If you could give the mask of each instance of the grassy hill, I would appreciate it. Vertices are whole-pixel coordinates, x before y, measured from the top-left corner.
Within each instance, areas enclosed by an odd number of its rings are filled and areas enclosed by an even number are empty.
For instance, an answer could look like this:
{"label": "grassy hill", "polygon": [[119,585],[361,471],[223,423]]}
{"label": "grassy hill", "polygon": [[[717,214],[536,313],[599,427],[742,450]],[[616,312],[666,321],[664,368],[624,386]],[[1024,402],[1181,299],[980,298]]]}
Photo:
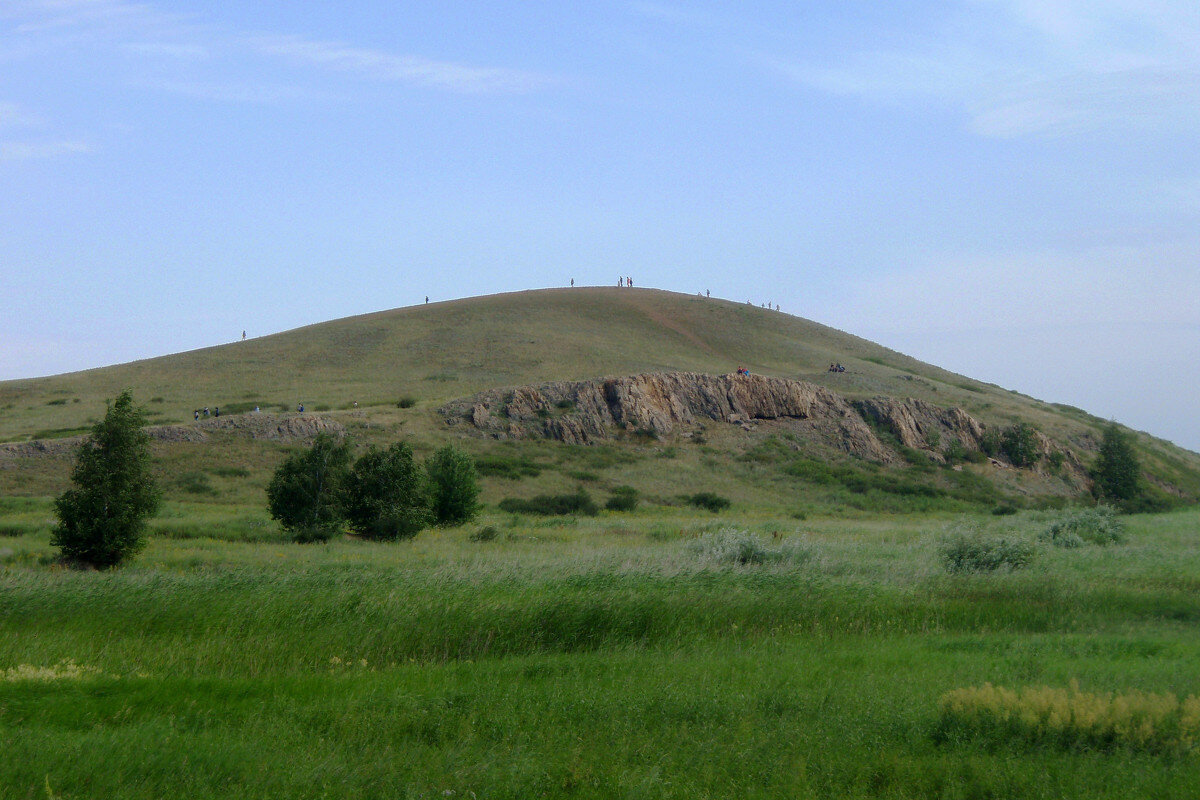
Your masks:
{"label": "grassy hill", "polygon": [[[962,407],[985,424],[1031,423],[1053,439],[1086,451],[1096,440],[1103,421],[1071,407],[1052,405],[924,363],[855,336],[807,320],[750,305],[648,289],[584,288],[520,292],[405,308],[324,323],[256,339],[78,373],[0,383],[0,442],[79,434],[102,413],[105,400],[130,387],[158,423],[191,422],[193,409],[219,406],[226,415],[260,406],[264,411],[289,412],[302,402],[308,410],[343,417],[365,439],[409,436],[420,447],[447,435],[433,411],[440,403],[488,388],[654,371],[728,373],[742,365],[755,373],[801,379],[825,386],[851,399],[884,395]],[[1200,498],[1200,456],[1144,434],[1137,435],[1144,465],[1156,483],[1188,499]],[[228,443],[221,454],[166,449],[166,461],[214,461],[235,456],[254,474],[275,460],[267,448],[251,453],[244,444]],[[40,480],[27,477],[20,486],[0,476],[0,488],[35,493],[57,489],[45,469]],[[700,476],[703,453],[693,459],[697,483],[730,481],[710,452],[708,477]],[[711,445],[740,455],[761,442],[723,441],[719,435]],[[561,455],[532,444],[515,457],[561,460]],[[562,468],[564,484],[587,467]],[[848,368],[844,374],[826,371],[835,360]],[[415,408],[397,409],[400,398],[414,400]],[[1040,487],[1032,492],[1061,493],[1066,490]]]}

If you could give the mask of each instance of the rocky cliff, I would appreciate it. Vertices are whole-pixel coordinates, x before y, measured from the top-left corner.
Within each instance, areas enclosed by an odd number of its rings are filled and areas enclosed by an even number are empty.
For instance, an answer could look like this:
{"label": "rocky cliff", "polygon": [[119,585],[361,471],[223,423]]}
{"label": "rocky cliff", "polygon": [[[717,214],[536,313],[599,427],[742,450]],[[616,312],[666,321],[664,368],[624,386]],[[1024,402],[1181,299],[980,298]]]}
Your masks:
{"label": "rocky cliff", "polygon": [[[818,438],[825,444],[860,457],[886,463],[899,460],[897,452],[880,438],[880,432],[889,431],[902,446],[926,452],[937,461],[955,440],[967,451],[978,450],[986,427],[961,408],[943,408],[921,400],[880,398],[852,403],[834,392],[807,382],[757,375],[712,375],[693,373],[653,373],[630,376],[493,390],[447,404],[440,411],[450,425],[465,424],[493,438],[544,438],[579,444],[611,439],[625,432],[646,432],[658,437],[690,433],[706,422],[718,422],[752,428],[758,420],[779,420],[801,433]],[[1060,449],[1044,436],[1039,442],[1045,453]]]}

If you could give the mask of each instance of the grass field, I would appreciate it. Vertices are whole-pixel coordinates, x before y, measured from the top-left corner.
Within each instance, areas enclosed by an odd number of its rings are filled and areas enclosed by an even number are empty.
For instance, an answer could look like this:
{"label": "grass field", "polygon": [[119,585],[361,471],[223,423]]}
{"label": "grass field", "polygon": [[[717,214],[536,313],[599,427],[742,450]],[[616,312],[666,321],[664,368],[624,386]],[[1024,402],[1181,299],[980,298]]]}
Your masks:
{"label": "grass field", "polygon": [[[383,545],[347,540],[303,547],[270,539],[251,512],[216,539],[204,535],[204,514],[175,509],[190,524],[158,538],[128,567],[100,574],[57,567],[48,540],[46,500],[9,498],[0,519],[0,796],[29,798],[274,797],[1190,797],[1200,795],[1200,761],[1195,753],[1114,742],[1092,745],[947,727],[939,702],[949,691],[988,684],[1012,688],[1077,686],[1087,692],[1199,694],[1200,553],[1194,548],[1200,510],[1131,518],[1124,544],[1063,549],[1037,541],[1058,511],[964,518],[937,514],[800,520],[757,513],[721,517],[664,507],[581,519],[490,516],[463,528],[428,531],[409,543]],[[1036,556],[1025,570],[950,575],[938,555],[948,529],[965,527],[1033,542]],[[695,545],[725,526],[745,530],[791,557],[743,566],[708,561]],[[488,524],[497,530],[491,542],[471,535]]]}

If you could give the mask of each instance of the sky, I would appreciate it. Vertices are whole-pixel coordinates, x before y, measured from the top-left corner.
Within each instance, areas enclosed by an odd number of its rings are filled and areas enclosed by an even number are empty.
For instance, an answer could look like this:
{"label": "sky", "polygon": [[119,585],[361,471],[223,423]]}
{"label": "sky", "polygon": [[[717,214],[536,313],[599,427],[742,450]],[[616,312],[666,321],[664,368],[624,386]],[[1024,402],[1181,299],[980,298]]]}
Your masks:
{"label": "sky", "polygon": [[934,2],[446,2],[351,0],[339,4],[229,0],[0,0],[0,380],[46,375],[167,354],[424,301],[562,285],[612,285],[625,274],[640,285],[772,304],[961,373],[1052,402],[1066,403],[1200,450],[1200,3],[1152,0],[942,0]]}

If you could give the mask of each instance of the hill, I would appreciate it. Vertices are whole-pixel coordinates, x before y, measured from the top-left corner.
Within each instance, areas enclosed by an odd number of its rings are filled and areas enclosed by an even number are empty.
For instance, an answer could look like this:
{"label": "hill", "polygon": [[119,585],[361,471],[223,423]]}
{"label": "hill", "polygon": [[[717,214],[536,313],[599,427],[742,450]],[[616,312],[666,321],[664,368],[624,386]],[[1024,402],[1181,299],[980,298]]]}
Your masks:
{"label": "hill", "polygon": [[[1075,408],[1049,404],[929,365],[866,340],[801,318],[745,304],[647,289],[581,288],[512,293],[398,309],[319,324],[265,337],[116,366],[51,377],[0,383],[0,442],[78,435],[102,412],[105,400],[130,387],[158,424],[191,424],[195,409],[219,407],[225,417],[256,408],[283,415],[300,405],[344,424],[365,441],[405,435],[421,447],[464,432],[447,428],[436,410],[454,400],[497,388],[663,372],[727,374],[742,366],[755,374],[795,380],[825,388],[850,401],[884,398],[909,399],[962,410],[985,426],[1000,428],[1024,421],[1086,464],[1092,457],[1103,421]],[[1200,456],[1142,433],[1135,437],[1149,479],[1167,494],[1186,500],[1200,499]],[[695,484],[728,483],[716,465],[718,452],[743,459],[780,430],[741,438],[713,430],[706,450],[695,456]],[[1045,470],[1035,475],[993,474],[1003,490],[1026,496],[1068,496],[1084,491],[1077,481],[1063,480]],[[28,494],[54,490],[53,469],[9,465],[0,475],[0,488]],[[217,448],[242,460],[252,474],[273,461],[269,445],[224,444]],[[167,463],[220,460],[211,443],[163,445]],[[504,450],[506,460],[561,461],[564,452],[536,442]],[[573,481],[568,473],[595,474],[594,470],[565,466],[558,471],[564,485]],[[498,447],[473,439],[469,446],[486,457]],[[827,370],[834,361],[846,366],[845,373]],[[776,499],[790,490],[781,485],[774,490]],[[828,456],[817,447],[809,456]]]}

